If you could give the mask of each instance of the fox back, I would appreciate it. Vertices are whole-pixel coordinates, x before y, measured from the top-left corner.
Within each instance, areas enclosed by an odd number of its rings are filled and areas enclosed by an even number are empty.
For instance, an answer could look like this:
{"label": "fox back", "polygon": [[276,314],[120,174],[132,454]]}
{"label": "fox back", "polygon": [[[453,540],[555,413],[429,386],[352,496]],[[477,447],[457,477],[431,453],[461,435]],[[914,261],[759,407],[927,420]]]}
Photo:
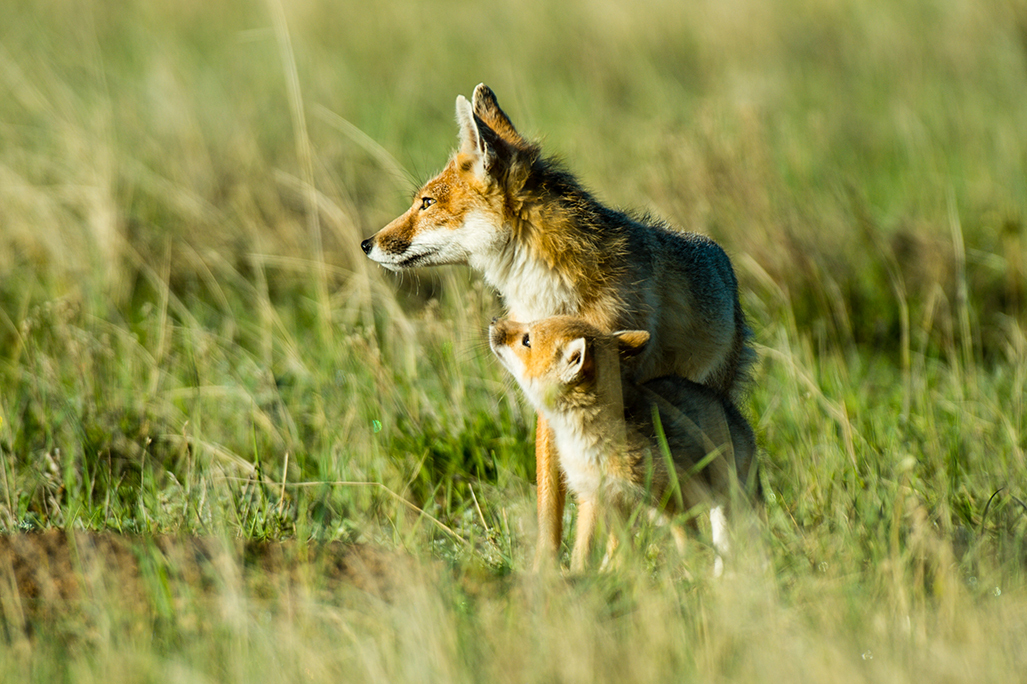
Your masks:
{"label": "fox back", "polygon": [[469,264],[502,294],[512,319],[537,320],[556,315],[576,315],[605,333],[625,329],[648,331],[651,340],[632,365],[632,380],[643,381],[670,373],[707,385],[720,396],[740,396],[755,356],[749,344],[750,332],[739,303],[736,278],[729,258],[715,242],[701,235],[675,231],[660,222],[611,209],[594,198],[560,163],[543,155],[540,147],[519,134],[489,88],[482,84],[475,89],[472,103],[458,95],[456,106],[460,145],[444,169],[417,192],[409,210],[361,244],[368,257],[390,269],[449,264]]}

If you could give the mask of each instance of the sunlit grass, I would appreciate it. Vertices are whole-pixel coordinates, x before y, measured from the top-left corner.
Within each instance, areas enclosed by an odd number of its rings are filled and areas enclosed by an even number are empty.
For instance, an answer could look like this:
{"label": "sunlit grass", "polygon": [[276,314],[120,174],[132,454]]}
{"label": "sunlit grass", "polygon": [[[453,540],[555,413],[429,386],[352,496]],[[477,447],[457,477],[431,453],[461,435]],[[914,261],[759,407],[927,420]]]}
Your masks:
{"label": "sunlit grass", "polygon": [[[320,2],[40,3],[7,2],[0,34],[0,524],[7,537],[47,529],[55,556],[0,555],[0,678],[4,681],[1013,681],[1027,664],[1025,392],[1027,382],[1024,122],[1027,118],[1027,10],[1022,3],[681,3],[657,1],[638,8],[603,2],[481,4],[386,2],[362,8]],[[762,362],[746,407],[759,435],[764,503],[737,520],[737,551],[723,580],[712,579],[708,532],[700,531],[681,559],[662,530],[642,527],[621,569],[580,578],[534,576],[533,415],[486,349],[484,327],[503,307],[476,275],[455,268],[393,277],[364,258],[358,242],[403,210],[413,185],[442,166],[455,141],[453,98],[487,81],[520,129],[560,155],[601,198],[716,237],[733,256]],[[103,552],[109,534],[130,550]]]}

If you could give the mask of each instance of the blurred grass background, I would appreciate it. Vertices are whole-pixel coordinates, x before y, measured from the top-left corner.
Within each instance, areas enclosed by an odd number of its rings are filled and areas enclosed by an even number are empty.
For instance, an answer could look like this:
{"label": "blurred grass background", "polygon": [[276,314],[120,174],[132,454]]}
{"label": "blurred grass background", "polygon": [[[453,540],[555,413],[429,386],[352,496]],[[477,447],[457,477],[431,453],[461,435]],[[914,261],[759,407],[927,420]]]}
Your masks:
{"label": "blurred grass background", "polygon": [[[212,605],[152,562],[142,608],[109,604],[92,583],[79,601],[88,619],[23,618],[14,585],[4,585],[1,675],[35,681],[419,680],[576,681],[683,679],[762,681],[771,674],[801,681],[1012,681],[1025,666],[1025,419],[1027,256],[1027,5],[1022,0],[885,3],[824,0],[614,3],[607,0],[478,4],[389,0],[369,5],[322,1],[119,3],[5,0],[0,37],[0,527],[8,533],[49,528],[279,540],[360,542],[401,549],[418,559],[398,599],[264,592],[221,581]],[[550,585],[522,575],[533,547],[533,416],[488,353],[482,330],[502,306],[473,273],[453,268],[395,277],[366,261],[357,244],[406,208],[410,191],[442,166],[456,139],[453,98],[488,82],[522,133],[540,138],[603,199],[712,236],[733,256],[763,359],[748,407],[764,449],[765,512],[742,527],[749,541],[730,582],[711,582],[702,534],[683,580],[659,531],[643,531],[634,562],[611,576]]]}

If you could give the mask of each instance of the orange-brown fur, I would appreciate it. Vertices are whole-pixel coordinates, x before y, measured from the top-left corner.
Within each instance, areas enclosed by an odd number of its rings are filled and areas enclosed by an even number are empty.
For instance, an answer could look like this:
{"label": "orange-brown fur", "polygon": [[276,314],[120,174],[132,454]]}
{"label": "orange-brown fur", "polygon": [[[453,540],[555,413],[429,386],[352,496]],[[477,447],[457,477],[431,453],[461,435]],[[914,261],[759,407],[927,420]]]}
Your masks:
{"label": "orange-brown fur", "polygon": [[[681,512],[710,501],[727,502],[736,475],[745,483],[754,457],[755,444],[751,428],[730,401],[701,386],[676,376],[665,376],[640,384],[621,381],[622,362],[640,353],[650,336],[644,331],[622,331],[607,335],[579,318],[558,316],[527,324],[504,320],[494,321],[489,332],[490,346],[505,367],[512,373],[535,408],[548,419],[561,454],[560,466],[580,506],[571,569],[583,570],[597,523],[611,506],[625,514],[636,504],[645,501],[660,511]],[[662,433],[671,461],[666,460],[657,433]],[[697,473],[693,471],[715,451],[717,455]]]}
{"label": "orange-brown fur", "polygon": [[562,538],[563,514],[566,498],[566,487],[562,478],[557,454],[548,425],[543,416],[539,414],[536,429],[536,442],[535,446],[537,477],[537,516],[540,523],[539,539],[536,558],[556,557]]}
{"label": "orange-brown fur", "polygon": [[[662,375],[675,374],[706,385],[719,396],[738,398],[743,393],[754,358],[730,260],[720,247],[704,236],[674,231],[658,221],[617,211],[600,203],[556,161],[543,155],[539,146],[520,136],[486,85],[477,86],[472,103],[456,98],[461,145],[442,172],[422,187],[409,210],[361,244],[363,249],[374,260],[394,270],[415,266],[467,264],[483,273],[485,280],[502,294],[511,317],[520,320],[536,320],[559,314],[579,316],[600,330],[637,329],[649,332],[651,340],[632,367],[632,380],[641,382]],[[540,541],[536,563],[555,556],[561,536],[562,484],[552,480],[555,460],[545,421],[540,419],[536,444]]]}

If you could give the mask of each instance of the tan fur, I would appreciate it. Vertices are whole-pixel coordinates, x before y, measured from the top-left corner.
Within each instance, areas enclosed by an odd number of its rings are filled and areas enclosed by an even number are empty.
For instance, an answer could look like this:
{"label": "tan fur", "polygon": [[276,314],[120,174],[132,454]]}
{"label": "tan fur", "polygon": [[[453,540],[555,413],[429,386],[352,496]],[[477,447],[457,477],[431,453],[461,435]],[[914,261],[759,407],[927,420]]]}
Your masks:
{"label": "tan fur", "polygon": [[[578,316],[605,333],[625,329],[647,331],[651,339],[632,366],[632,380],[641,382],[663,375],[674,374],[707,386],[718,395],[737,399],[743,393],[755,355],[748,344],[750,334],[738,300],[737,284],[729,257],[707,237],[672,230],[660,222],[611,209],[595,199],[557,161],[544,157],[539,146],[520,136],[490,90],[482,83],[475,90],[472,104],[459,95],[456,106],[461,145],[441,173],[419,190],[409,210],[361,244],[368,256],[389,269],[398,270],[414,266],[469,264],[503,295],[510,316],[518,320],[536,320],[556,315]],[[544,420],[539,422],[536,444],[540,537],[536,564],[555,557],[561,537],[562,483],[552,481],[556,459]]]}
{"label": "tan fur", "polygon": [[536,551],[536,566],[541,558],[556,558],[562,538],[563,517],[566,495],[566,486],[561,476],[559,461],[555,447],[552,443],[552,436],[545,418],[539,413],[536,431],[536,443],[535,447],[537,474],[537,516],[540,521],[538,547]]}
{"label": "tan fur", "polygon": [[[746,481],[756,445],[750,426],[728,399],[678,376],[665,376],[639,384],[622,380],[622,365],[642,353],[650,337],[646,331],[622,331],[607,335],[578,317],[553,317],[527,324],[505,320],[495,321],[489,331],[491,349],[519,383],[531,403],[547,420],[561,455],[560,467],[579,505],[577,534],[572,555],[572,570],[583,570],[597,524],[611,507],[625,515],[641,501],[663,514],[687,511],[698,505],[729,500],[733,484]],[[668,463],[657,435],[662,430],[671,459]],[[716,456],[698,473],[692,472],[711,454]]]}

